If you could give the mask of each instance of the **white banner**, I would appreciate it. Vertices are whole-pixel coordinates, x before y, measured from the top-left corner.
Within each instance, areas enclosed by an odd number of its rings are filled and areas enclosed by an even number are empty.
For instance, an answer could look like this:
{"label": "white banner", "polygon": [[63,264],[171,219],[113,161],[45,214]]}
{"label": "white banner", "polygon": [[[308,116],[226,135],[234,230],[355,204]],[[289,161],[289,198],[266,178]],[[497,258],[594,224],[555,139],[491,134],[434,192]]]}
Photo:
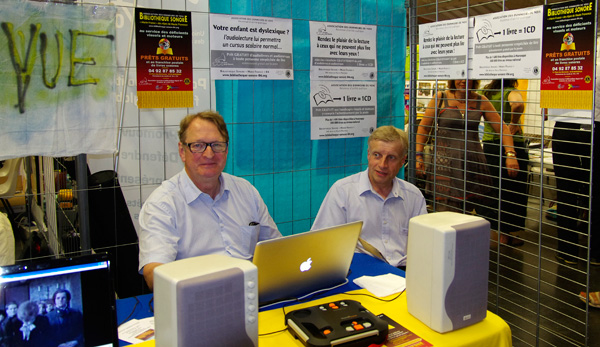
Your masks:
{"label": "white banner", "polygon": [[210,57],[211,75],[212,79],[243,80],[251,79],[256,80],[293,80],[292,19],[230,15],[210,14]]}
{"label": "white banner", "polygon": [[0,44],[3,48],[0,52],[0,91],[0,123],[2,127],[0,134],[0,159],[35,155],[59,157],[83,154],[101,154],[114,153],[116,149],[117,121],[114,90],[116,67],[115,40],[115,18],[116,10],[113,6],[81,5],[11,0],[0,2]]}

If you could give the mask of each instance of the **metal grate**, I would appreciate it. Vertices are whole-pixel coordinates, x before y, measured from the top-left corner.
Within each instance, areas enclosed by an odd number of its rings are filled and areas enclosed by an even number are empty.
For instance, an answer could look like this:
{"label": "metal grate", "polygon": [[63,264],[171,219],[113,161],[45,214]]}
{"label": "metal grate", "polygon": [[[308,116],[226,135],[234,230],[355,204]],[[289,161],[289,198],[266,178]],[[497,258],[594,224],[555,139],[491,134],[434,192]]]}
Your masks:
{"label": "metal grate", "polygon": [[[593,134],[587,129],[578,130],[580,137],[574,140],[564,140],[553,118],[546,120],[546,113],[540,108],[539,80],[519,80],[519,89],[525,98],[525,108],[522,118],[523,131],[529,143],[529,165],[523,170],[527,175],[526,201],[520,205],[525,209],[524,224],[520,224],[516,215],[500,209],[500,202],[506,207],[507,190],[514,186],[514,180],[498,177],[498,195],[491,195],[486,203],[463,204],[459,207],[463,213],[480,213],[490,206],[496,213],[484,216],[501,232],[519,227],[514,240],[525,243],[521,246],[499,245],[500,235],[492,232],[490,250],[488,309],[506,320],[512,330],[514,346],[592,346],[600,344],[600,334],[589,324],[599,318],[600,313],[591,311],[578,297],[579,291],[600,290],[600,280],[588,261],[590,227],[590,197],[591,168],[589,164]],[[543,1],[454,1],[412,0],[409,7],[409,39],[411,52],[417,51],[419,24],[542,5]],[[433,89],[429,96],[435,97],[435,86],[444,85],[446,81],[423,81],[417,79],[418,57],[414,52],[411,56],[410,103],[409,108],[413,149],[417,143],[416,131],[420,116],[428,109],[424,89]],[[445,181],[446,164],[438,156],[429,169],[436,174],[434,179],[425,179],[410,168],[409,178],[422,188],[427,197],[430,211],[444,210],[444,194],[434,189]],[[572,239],[568,243],[577,253],[576,264],[565,264],[558,257],[559,229],[556,218],[562,218],[574,227],[559,233]],[[557,189],[557,180],[562,178],[560,185],[582,188],[571,196],[571,203],[564,200],[573,190]],[[478,192],[472,184],[464,184],[463,198]],[[568,159],[582,163],[581,169],[574,171]],[[497,160],[502,153],[498,147]],[[485,86],[488,81],[482,81],[481,86]],[[587,146],[578,141],[588,141]],[[409,158],[417,160],[413,153]],[[483,93],[481,88],[474,92]],[[578,156],[576,147],[582,154]],[[564,172],[576,172],[570,175]]]}

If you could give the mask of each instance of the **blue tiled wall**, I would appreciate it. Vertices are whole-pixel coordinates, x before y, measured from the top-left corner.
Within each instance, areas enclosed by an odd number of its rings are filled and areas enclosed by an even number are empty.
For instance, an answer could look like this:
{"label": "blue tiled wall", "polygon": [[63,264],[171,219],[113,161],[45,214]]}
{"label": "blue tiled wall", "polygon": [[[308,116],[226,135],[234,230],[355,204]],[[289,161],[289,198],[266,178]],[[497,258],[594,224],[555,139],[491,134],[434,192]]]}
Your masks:
{"label": "blue tiled wall", "polygon": [[406,12],[403,0],[210,0],[210,12],[215,13],[291,18],[293,22],[294,81],[216,81],[216,108],[224,116],[230,130],[231,144],[226,171],[249,180],[259,190],[282,234],[288,235],[309,230],[322,201],[330,186],[337,180],[366,168],[366,138],[310,141],[309,76],[310,64],[309,21],[326,21],[377,25],[378,89],[377,105],[378,111],[378,125],[404,126],[404,78],[406,35]]}

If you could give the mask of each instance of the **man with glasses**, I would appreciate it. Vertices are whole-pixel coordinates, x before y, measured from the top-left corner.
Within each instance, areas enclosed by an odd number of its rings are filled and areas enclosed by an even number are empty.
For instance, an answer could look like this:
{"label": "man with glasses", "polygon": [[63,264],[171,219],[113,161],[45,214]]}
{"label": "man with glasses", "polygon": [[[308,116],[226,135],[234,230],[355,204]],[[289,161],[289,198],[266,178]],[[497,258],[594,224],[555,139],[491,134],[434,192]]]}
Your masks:
{"label": "man with glasses", "polygon": [[406,161],[408,146],[408,138],[405,132],[392,126],[383,126],[376,129],[368,139],[368,169],[339,180],[331,187],[322,204],[312,227],[315,230],[360,220],[363,220],[363,228],[357,249],[358,252],[371,254],[397,267],[404,268],[406,263],[406,253],[409,218],[427,213],[425,199],[417,187],[396,177]]}
{"label": "man with glasses", "polygon": [[225,122],[220,114],[212,111],[205,111],[200,113],[186,116],[180,123],[179,138],[179,154],[184,164],[184,169],[157,188],[144,203],[139,216],[140,229],[138,233],[140,252],[139,268],[151,290],[153,286],[153,272],[155,267],[168,262],[185,258],[216,253],[244,259],[252,259],[256,242],[281,236],[264,202],[256,189],[246,180],[223,172],[227,159],[229,137]]}

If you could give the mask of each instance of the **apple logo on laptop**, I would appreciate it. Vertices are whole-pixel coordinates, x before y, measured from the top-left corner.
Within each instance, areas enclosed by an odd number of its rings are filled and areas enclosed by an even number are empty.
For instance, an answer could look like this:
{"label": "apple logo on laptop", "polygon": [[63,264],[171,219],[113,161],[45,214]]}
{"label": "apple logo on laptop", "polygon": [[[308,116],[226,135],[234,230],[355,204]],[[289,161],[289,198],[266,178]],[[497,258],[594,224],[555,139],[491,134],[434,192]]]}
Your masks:
{"label": "apple logo on laptop", "polygon": [[301,263],[300,267],[300,271],[303,272],[310,270],[312,262],[312,260],[311,258],[307,258],[309,259]]}

